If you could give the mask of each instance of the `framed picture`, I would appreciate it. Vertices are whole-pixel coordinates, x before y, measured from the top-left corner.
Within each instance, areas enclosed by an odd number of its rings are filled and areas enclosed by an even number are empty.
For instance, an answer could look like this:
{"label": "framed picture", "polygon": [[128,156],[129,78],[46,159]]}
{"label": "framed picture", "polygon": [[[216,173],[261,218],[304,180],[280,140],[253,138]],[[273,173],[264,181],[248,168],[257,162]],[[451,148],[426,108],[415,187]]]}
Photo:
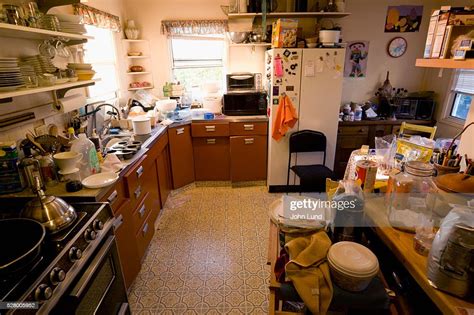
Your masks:
{"label": "framed picture", "polygon": [[398,6],[388,6],[386,18],[385,28],[385,32],[392,32],[396,33],[405,32],[418,32],[420,27],[423,11],[423,6],[411,5],[400,5]]}

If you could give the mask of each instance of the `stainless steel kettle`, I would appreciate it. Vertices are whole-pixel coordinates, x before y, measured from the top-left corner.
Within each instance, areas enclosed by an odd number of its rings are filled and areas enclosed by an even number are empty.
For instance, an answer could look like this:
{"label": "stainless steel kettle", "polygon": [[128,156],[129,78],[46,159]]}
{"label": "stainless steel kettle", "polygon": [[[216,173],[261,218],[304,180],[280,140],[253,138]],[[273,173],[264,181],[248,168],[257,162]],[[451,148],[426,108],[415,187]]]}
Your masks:
{"label": "stainless steel kettle", "polygon": [[59,197],[51,196],[46,196],[44,192],[41,188],[41,185],[38,177],[35,177],[36,183],[36,189],[37,196],[26,205],[21,214],[22,217],[32,219],[42,223],[49,233],[52,234],[56,233],[68,227],[77,218],[77,214],[74,208]]}

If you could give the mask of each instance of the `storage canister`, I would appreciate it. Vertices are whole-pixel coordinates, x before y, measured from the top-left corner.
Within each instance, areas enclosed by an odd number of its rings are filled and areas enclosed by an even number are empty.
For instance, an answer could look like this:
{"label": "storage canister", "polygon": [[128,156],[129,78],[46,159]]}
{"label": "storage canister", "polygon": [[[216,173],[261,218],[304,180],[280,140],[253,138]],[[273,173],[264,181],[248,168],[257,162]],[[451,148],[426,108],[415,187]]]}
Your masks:
{"label": "storage canister", "polygon": [[332,278],[335,283],[341,288],[348,291],[357,292],[365,290],[373,279],[377,274],[379,270],[379,265],[377,257],[372,252],[372,251],[364,246],[354,242],[342,241],[331,246],[328,252],[327,258],[329,265]]}

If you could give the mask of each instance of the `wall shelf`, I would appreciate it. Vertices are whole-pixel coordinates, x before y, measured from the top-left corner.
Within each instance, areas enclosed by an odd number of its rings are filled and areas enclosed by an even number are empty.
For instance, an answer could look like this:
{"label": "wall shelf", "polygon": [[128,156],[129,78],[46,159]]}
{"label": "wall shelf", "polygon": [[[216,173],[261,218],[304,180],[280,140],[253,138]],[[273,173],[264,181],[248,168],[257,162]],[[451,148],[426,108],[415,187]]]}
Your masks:
{"label": "wall shelf", "polygon": [[[351,13],[345,12],[272,12],[266,14],[267,18],[287,17],[314,18],[342,18],[351,15]],[[257,17],[261,17],[263,13],[229,13],[228,16],[229,19],[248,18]]]}
{"label": "wall shelf", "polygon": [[85,81],[80,81],[61,84],[56,85],[52,86],[32,88],[22,88],[17,90],[4,92],[0,92],[0,99],[10,99],[14,97],[24,96],[29,95],[45,92],[53,91],[68,90],[74,88],[84,87],[94,85],[98,80],[89,80]]}
{"label": "wall shelf", "polygon": [[417,67],[440,68],[463,69],[474,69],[474,59],[459,60],[449,59],[425,59],[419,58],[421,59],[416,59],[416,65]]}
{"label": "wall shelf", "polygon": [[146,71],[142,72],[127,72],[128,75],[141,75],[150,74],[150,72]]}
{"label": "wall shelf", "polygon": [[235,44],[237,43],[232,43],[228,45],[232,47],[271,47],[271,43],[243,43]]}
{"label": "wall shelf", "polygon": [[128,91],[135,91],[140,90],[144,89],[143,90],[151,89],[155,88],[152,86],[150,86],[148,87],[131,88],[128,88]]}
{"label": "wall shelf", "polygon": [[94,38],[91,36],[76,34],[61,32],[54,31],[36,28],[27,27],[4,23],[0,23],[0,37],[19,38],[26,39],[39,40],[43,40],[57,37],[71,40],[72,41],[77,41],[84,42],[90,39]]}

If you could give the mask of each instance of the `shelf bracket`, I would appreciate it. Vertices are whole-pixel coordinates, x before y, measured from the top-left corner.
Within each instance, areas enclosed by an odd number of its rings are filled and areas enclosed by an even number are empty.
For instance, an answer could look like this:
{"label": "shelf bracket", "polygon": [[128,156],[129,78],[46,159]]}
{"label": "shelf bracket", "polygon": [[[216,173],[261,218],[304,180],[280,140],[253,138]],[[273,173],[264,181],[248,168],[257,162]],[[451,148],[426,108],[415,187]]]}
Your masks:
{"label": "shelf bracket", "polygon": [[86,83],[72,87],[60,89],[52,92],[55,94],[56,98],[64,98],[66,93],[70,90],[73,89],[86,87],[95,85],[95,82],[89,82],[91,83]]}

